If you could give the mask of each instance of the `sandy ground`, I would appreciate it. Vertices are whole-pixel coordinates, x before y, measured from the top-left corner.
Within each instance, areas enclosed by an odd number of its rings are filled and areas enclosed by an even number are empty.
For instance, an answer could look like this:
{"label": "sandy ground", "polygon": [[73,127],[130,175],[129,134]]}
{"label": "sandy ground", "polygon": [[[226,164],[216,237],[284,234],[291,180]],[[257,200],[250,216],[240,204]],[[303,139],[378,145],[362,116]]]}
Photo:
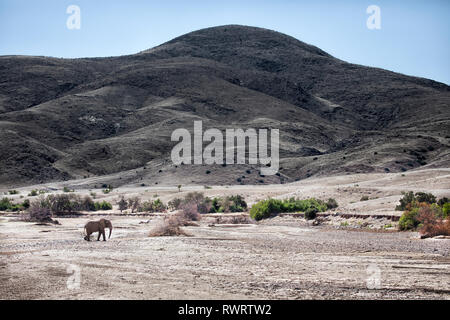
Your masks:
{"label": "sandy ground", "polygon": [[[239,225],[227,224],[215,224],[216,217],[205,216],[198,227],[184,227],[191,237],[148,237],[149,231],[160,222],[161,216],[119,216],[116,210],[108,215],[115,227],[110,241],[89,242],[82,240],[82,230],[86,221],[99,218],[98,214],[73,218],[57,218],[62,225],[40,225],[22,222],[13,215],[0,215],[0,296],[4,299],[425,299],[450,299],[450,239],[432,239],[420,240],[416,232],[395,232],[395,223],[385,219],[343,219],[338,216],[328,218],[317,226],[298,217],[280,216],[257,223]],[[450,195],[450,168],[417,172],[409,172],[404,176],[397,174],[372,174],[313,179],[281,186],[213,186],[211,190],[196,186],[184,186],[181,193],[174,187],[140,188],[131,186],[118,189],[107,195],[98,192],[98,197],[115,201],[119,194],[136,195],[150,199],[156,195],[165,201],[193,190],[200,190],[209,195],[243,194],[250,203],[268,197],[335,197],[341,205],[335,212],[354,212],[360,214],[401,214],[392,210],[404,190],[427,191],[439,196]],[[369,195],[370,201],[359,201],[362,195]],[[22,195],[32,188],[20,189]],[[61,188],[57,184],[45,187]],[[78,193],[90,193],[88,189]]]}
{"label": "sandy ground", "polygon": [[[436,239],[420,240],[416,233],[387,232],[383,233],[335,229],[324,226],[306,226],[303,219],[286,217],[269,220],[257,225],[212,225],[213,218],[205,218],[199,227],[185,227],[192,237],[169,237],[151,238],[146,235],[159,218],[150,219],[118,217],[112,219],[114,227],[113,236],[108,242],[82,241],[81,229],[87,218],[60,219],[61,226],[39,226],[35,224],[1,220],[0,272],[0,293],[3,299],[374,299],[450,299],[450,239]],[[68,289],[67,282],[71,283],[73,270],[80,270],[80,287]]]}

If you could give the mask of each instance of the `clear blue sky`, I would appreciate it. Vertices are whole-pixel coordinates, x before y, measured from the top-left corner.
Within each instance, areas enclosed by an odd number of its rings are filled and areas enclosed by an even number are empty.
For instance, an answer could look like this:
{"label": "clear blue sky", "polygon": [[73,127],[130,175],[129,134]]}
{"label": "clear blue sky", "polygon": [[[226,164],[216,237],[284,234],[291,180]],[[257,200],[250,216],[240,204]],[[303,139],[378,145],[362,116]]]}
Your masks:
{"label": "clear blue sky", "polygon": [[[316,1],[284,0],[271,1],[261,0],[229,0],[225,1],[205,0],[168,0],[162,1],[120,0],[0,0],[0,55],[41,55],[59,57],[89,57],[131,54],[153,47],[185,33],[207,27],[228,24],[240,24],[268,28],[285,33],[307,43],[317,46],[338,58],[354,63],[384,68],[406,74],[424,77],[450,84],[450,0],[411,0],[407,1],[393,0],[320,0]],[[369,30],[366,26],[367,15],[366,8],[373,3],[381,8],[381,30]],[[73,4],[81,8],[81,30],[69,30],[66,26],[66,21],[69,16],[66,12],[67,7]]]}

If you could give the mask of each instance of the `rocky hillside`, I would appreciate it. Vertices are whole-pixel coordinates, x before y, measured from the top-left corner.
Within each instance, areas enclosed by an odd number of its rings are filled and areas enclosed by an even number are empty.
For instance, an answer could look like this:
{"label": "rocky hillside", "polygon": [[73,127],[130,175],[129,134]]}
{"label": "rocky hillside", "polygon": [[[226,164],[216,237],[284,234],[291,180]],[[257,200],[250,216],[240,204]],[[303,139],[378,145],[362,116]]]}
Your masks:
{"label": "rocky hillside", "polygon": [[[278,32],[252,27],[230,25],[200,30],[179,37],[157,47],[134,55],[106,58],[71,59],[19,56],[0,56],[0,186],[16,186],[60,180],[107,175],[115,186],[133,183],[156,184],[227,184],[282,183],[312,176],[349,172],[399,172],[421,167],[449,167],[450,160],[450,87],[434,81],[348,63],[335,58],[320,49]],[[170,151],[175,143],[170,141],[171,132],[178,128],[193,129],[193,120],[203,120],[203,128],[280,128],[280,176],[261,177],[256,166],[174,166],[170,160]]]}

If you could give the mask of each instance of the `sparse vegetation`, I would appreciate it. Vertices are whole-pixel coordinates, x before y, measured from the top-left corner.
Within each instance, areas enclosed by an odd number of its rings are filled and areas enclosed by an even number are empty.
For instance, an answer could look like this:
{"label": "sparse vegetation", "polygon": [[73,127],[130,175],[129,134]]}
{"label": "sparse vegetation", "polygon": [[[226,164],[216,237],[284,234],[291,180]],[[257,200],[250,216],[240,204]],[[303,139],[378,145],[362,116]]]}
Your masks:
{"label": "sparse vegetation", "polygon": [[365,195],[361,197],[360,201],[368,201],[369,199],[370,198],[366,195]]}
{"label": "sparse vegetation", "polygon": [[142,204],[138,209],[139,212],[152,212],[150,213],[157,212],[165,212],[167,209],[167,207],[159,198],[153,201],[147,201],[143,203]]}
{"label": "sparse vegetation", "polygon": [[223,198],[221,197],[217,197],[213,198],[205,197],[203,193],[197,192],[191,192],[186,195],[184,199],[176,198],[169,201],[168,205],[171,210],[176,210],[182,208],[184,204],[190,203],[194,203],[197,207],[197,211],[202,214],[209,213],[238,212],[245,212],[247,209],[247,204],[244,199],[241,195],[234,195]]}
{"label": "sparse vegetation", "polygon": [[53,222],[51,223],[57,222],[52,219],[52,213],[50,207],[50,205],[48,199],[44,198],[39,198],[41,199],[36,200],[32,203],[27,211],[26,215],[23,216],[23,220],[29,222],[38,222],[42,223]]}
{"label": "sparse vegetation", "polygon": [[412,191],[404,193],[399,205],[395,208],[397,210],[404,207],[404,211],[399,221],[399,230],[419,230],[424,238],[425,237],[439,235],[450,235],[450,227],[448,211],[450,204],[447,198],[443,198],[436,202],[436,197],[430,193],[418,192],[414,195]]}
{"label": "sparse vegetation", "polygon": [[30,215],[30,209],[32,214],[42,214],[48,212],[42,208],[48,209],[52,215],[63,215],[72,214],[81,211],[87,211],[110,210],[112,209],[112,205],[106,201],[98,202],[94,202],[90,196],[86,196],[82,199],[79,195],[71,194],[59,194],[57,195],[50,195],[46,197],[42,196],[30,204],[30,202],[26,200],[21,205],[24,209],[28,209],[28,215]]}
{"label": "sparse vegetation", "polygon": [[30,206],[30,201],[26,199],[20,204],[14,204],[9,198],[5,197],[0,200],[0,211],[8,211],[12,212],[23,211],[29,208]]}
{"label": "sparse vegetation", "polygon": [[419,202],[423,202],[431,204],[436,202],[436,200],[435,196],[430,193],[418,192],[414,194],[411,190],[407,192],[402,192],[403,197],[400,200],[400,204],[396,206],[395,210],[399,211],[403,211],[406,210],[406,207],[409,203],[413,203],[415,201]]}

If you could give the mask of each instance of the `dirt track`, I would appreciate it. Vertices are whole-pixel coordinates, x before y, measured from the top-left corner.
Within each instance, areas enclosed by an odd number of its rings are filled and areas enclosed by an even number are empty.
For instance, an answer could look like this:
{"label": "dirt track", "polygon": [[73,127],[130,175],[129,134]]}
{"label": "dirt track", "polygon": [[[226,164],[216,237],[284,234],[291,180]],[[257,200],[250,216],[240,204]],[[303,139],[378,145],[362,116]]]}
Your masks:
{"label": "dirt track", "polygon": [[[193,237],[173,237],[151,238],[146,236],[159,217],[147,223],[147,218],[112,218],[114,224],[113,237],[107,242],[87,242],[82,240],[81,229],[87,218],[60,219],[61,226],[42,226],[20,222],[2,220],[0,228],[0,252],[1,262],[0,295],[5,299],[258,299],[411,299],[419,298],[450,299],[450,239],[419,240],[416,233],[378,232],[339,230],[324,226],[308,226],[302,218],[278,217],[256,225],[211,225],[213,219],[205,218],[199,227],[185,228]],[[66,270],[70,264],[80,269],[81,281],[79,288],[69,290],[66,285],[70,275]]]}

